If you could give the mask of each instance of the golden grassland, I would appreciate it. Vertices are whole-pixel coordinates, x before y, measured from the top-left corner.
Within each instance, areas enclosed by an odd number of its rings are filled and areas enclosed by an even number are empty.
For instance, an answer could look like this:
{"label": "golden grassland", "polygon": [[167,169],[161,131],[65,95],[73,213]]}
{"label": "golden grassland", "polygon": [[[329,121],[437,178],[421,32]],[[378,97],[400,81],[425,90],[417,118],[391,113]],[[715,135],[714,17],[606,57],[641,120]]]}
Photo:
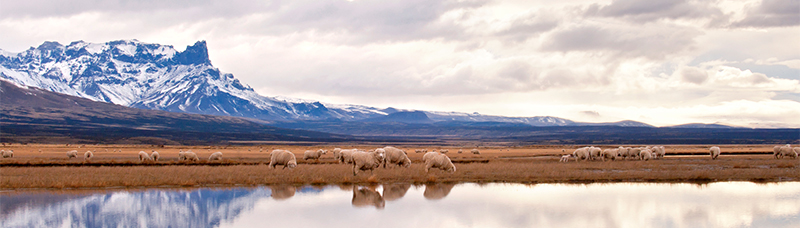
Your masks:
{"label": "golden grassland", "polygon": [[[14,149],[14,158],[0,159],[0,189],[54,189],[128,187],[187,187],[210,186],[247,186],[280,184],[305,185],[402,183],[460,182],[569,183],[610,182],[685,182],[744,181],[767,182],[800,180],[800,159],[775,159],[771,153],[773,145],[721,145],[723,153],[716,161],[701,155],[688,156],[679,154],[704,154],[709,146],[697,145],[666,145],[667,157],[659,160],[643,161],[634,160],[620,161],[587,161],[562,163],[558,162],[563,148],[569,153],[579,146],[541,146],[480,148],[481,155],[469,154],[470,148],[464,148],[464,154],[457,153],[459,147],[399,147],[406,150],[413,163],[409,168],[382,168],[353,175],[352,166],[335,163],[331,153],[322,156],[321,161],[302,161],[304,150],[331,149],[335,147],[368,149],[378,147],[373,145],[333,145],[311,146],[283,145],[248,146],[179,146],[157,147],[146,145],[17,145],[3,146],[5,150]],[[421,161],[422,153],[415,153],[414,149],[447,149],[457,168],[455,174],[435,170],[427,174]],[[294,169],[269,169],[269,150],[274,149],[289,149],[297,156],[299,165]],[[203,160],[195,163],[179,162],[177,156],[178,150],[192,150]],[[151,152],[157,150],[163,158],[157,162],[139,162],[137,155],[139,151]],[[80,158],[67,159],[66,154],[70,150],[78,150],[80,155],[91,149],[95,156],[89,163]],[[223,152],[223,161],[207,162],[208,155],[217,151]],[[602,148],[617,147],[609,145]]]}

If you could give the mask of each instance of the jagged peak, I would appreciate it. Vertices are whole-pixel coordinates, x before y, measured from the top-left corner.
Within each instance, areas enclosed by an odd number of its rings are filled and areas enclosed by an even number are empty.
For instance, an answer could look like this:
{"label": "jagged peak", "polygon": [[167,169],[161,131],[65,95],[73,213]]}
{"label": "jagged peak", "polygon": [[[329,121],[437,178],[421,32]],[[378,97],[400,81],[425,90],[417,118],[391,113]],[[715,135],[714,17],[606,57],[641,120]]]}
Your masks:
{"label": "jagged peak", "polygon": [[48,50],[61,49],[65,47],[58,42],[56,41],[46,41],[40,45],[35,49],[40,50]]}
{"label": "jagged peak", "polygon": [[187,46],[186,50],[182,52],[177,53],[173,58],[177,63],[182,64],[190,65],[191,64],[211,64],[208,54],[207,44],[205,40],[200,40],[202,41],[198,41],[193,45]]}

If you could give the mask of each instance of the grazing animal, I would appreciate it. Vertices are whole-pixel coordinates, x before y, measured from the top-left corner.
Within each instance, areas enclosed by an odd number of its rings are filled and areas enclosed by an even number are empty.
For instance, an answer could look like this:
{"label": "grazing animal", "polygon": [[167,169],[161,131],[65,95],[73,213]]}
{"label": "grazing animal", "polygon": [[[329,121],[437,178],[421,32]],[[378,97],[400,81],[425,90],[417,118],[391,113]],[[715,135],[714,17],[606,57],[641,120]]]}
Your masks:
{"label": "grazing animal", "polygon": [[222,160],[223,153],[218,151],[219,152],[215,152],[210,155],[208,160],[211,161]]}
{"label": "grazing animal", "polygon": [[791,145],[788,144],[784,146],[779,147],[778,156],[777,154],[776,158],[789,157],[793,158],[797,158],[798,156],[797,148],[792,149]]}
{"label": "grazing animal", "polygon": [[153,160],[146,152],[142,151],[141,150],[138,154],[138,156],[140,160],[140,162],[143,162],[147,160],[148,161],[153,161]]}
{"label": "grazing animal", "polygon": [[185,152],[184,153],[185,160],[197,162],[197,161],[201,161],[200,160],[196,153],[189,151]]}
{"label": "grazing animal", "polygon": [[278,165],[283,165],[283,169],[287,168],[292,169],[296,167],[297,163],[295,155],[291,151],[286,150],[275,149],[270,154],[270,162],[268,166],[273,169]]}
{"label": "grazing animal", "polygon": [[776,159],[779,159],[780,158],[780,154],[782,146],[778,145],[779,146],[774,146],[773,149],[773,154]]}
{"label": "grazing animal", "polygon": [[403,150],[394,147],[388,146],[383,148],[384,153],[384,160],[383,165],[385,169],[388,165],[392,165],[392,164],[403,167],[408,167],[411,165],[411,161]]}
{"label": "grazing animal", "polygon": [[639,159],[639,158],[642,148],[640,147],[636,148],[628,148],[628,157],[631,158],[635,159]]}
{"label": "grazing animal", "polygon": [[335,160],[340,161],[341,159],[341,150],[343,149],[339,148],[335,148],[331,151],[333,151],[334,159]]}
{"label": "grazing animal", "polygon": [[14,155],[13,150],[7,150],[9,151],[1,150],[0,149],[0,154],[1,154],[3,158],[13,158]]}
{"label": "grazing animal", "polygon": [[78,151],[76,150],[70,150],[72,151],[68,151],[66,154],[68,158],[69,159],[74,158],[72,157],[77,158],[78,156]]}
{"label": "grazing animal", "polygon": [[447,149],[442,149],[441,148],[440,153],[447,153],[450,151]]}
{"label": "grazing animal", "polygon": [[477,149],[472,149],[471,152],[473,154],[480,154],[480,151]]}
{"label": "grazing animal", "polygon": [[713,160],[717,158],[720,154],[721,152],[719,147],[715,146],[709,148],[709,152],[712,159]]}
{"label": "grazing animal", "polygon": [[649,160],[652,158],[653,151],[649,149],[645,148],[645,149],[640,150],[640,154],[639,156],[640,160],[648,161]]}
{"label": "grazing animal", "polygon": [[426,160],[423,158],[425,160],[426,170],[426,174],[432,168],[436,168],[452,173],[456,172],[456,168],[453,164],[449,157],[445,154],[443,154],[431,152],[432,153],[425,154],[427,155],[433,153],[433,155]]}
{"label": "grazing animal", "polygon": [[459,154],[463,153],[463,150],[461,149],[459,149],[457,153]]}
{"label": "grazing animal", "polygon": [[84,161],[90,161],[94,156],[92,151],[88,151],[84,153]]}
{"label": "grazing animal", "polygon": [[576,149],[573,153],[572,156],[575,157],[576,161],[576,162],[582,160],[588,160],[590,159],[590,155],[588,150],[586,149],[588,148],[578,148],[580,149]]}
{"label": "grazing animal", "polygon": [[356,176],[359,170],[369,170],[372,174],[372,170],[380,167],[384,160],[383,154],[378,152],[370,152],[358,151],[352,154],[353,166],[353,175]]}
{"label": "grazing animal", "polygon": [[606,161],[606,159],[615,160],[617,156],[618,152],[617,149],[606,149],[602,151],[600,157],[603,160],[601,161]]}
{"label": "grazing animal", "polygon": [[664,146],[654,146],[653,149],[654,154],[653,158],[655,159],[664,158],[665,154],[665,150]]}
{"label": "grazing animal", "polygon": [[591,160],[595,160],[600,158],[602,150],[600,148],[592,146],[586,148],[589,153],[590,157]]}
{"label": "grazing animal", "polygon": [[319,160],[319,159],[322,155],[327,153],[327,150],[324,150],[320,149],[316,151],[310,150],[306,150],[304,153],[303,159],[306,160],[312,159]]}
{"label": "grazing animal", "polygon": [[339,163],[350,164],[354,163],[353,162],[353,155],[354,153],[360,151],[357,149],[343,149],[345,150],[341,150],[340,155]]}
{"label": "grazing animal", "polygon": [[153,150],[151,154],[150,153],[150,157],[151,157],[153,161],[158,161],[160,157],[160,154],[156,151]]}

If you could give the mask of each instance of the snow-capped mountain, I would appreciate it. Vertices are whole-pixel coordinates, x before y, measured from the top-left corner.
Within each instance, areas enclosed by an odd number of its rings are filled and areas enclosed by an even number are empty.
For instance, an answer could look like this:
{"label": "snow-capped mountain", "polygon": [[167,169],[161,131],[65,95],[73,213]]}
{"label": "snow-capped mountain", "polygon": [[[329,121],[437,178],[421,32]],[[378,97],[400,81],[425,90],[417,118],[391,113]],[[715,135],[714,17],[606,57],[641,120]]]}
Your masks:
{"label": "snow-capped mountain", "polygon": [[[65,46],[56,42],[47,42],[19,53],[12,53],[0,50],[0,77],[20,85],[42,88],[46,90],[130,107],[178,112],[245,117],[272,121],[301,120],[338,120],[353,121],[375,118],[403,111],[412,112],[416,110],[385,109],[358,105],[326,104],[317,101],[280,97],[268,97],[257,94],[251,87],[242,83],[231,74],[222,72],[210,63],[205,40],[197,42],[181,52],[168,45],[146,43],[135,40],[120,40],[103,43],[89,43],[82,41],[73,42]],[[451,112],[424,112],[433,121],[498,122],[509,122],[527,124],[535,126],[563,126],[581,124],[569,120],[555,117],[509,117]]]}
{"label": "snow-capped mountain", "polygon": [[152,109],[179,112],[247,117],[266,120],[343,119],[360,119],[385,114],[376,109],[360,106],[350,106],[340,109],[329,109],[323,104],[313,101],[303,101],[291,102],[284,99],[266,97],[258,94],[250,87],[239,82],[232,74],[224,73],[211,65],[205,41],[200,41],[180,52],[168,45],[150,44],[132,40],[121,40],[98,44],[77,41],[65,46],[55,42],[46,42],[39,46],[17,54],[4,52],[0,56],[0,76],[20,85],[37,87],[55,92],[137,108]]}

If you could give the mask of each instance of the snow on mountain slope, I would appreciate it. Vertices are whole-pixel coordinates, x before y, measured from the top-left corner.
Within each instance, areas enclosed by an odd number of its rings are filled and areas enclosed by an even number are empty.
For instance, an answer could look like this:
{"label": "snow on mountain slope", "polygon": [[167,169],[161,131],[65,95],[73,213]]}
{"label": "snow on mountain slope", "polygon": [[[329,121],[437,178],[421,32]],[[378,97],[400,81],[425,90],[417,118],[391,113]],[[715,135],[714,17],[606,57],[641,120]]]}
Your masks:
{"label": "snow on mountain slope", "polygon": [[0,57],[0,76],[17,84],[42,88],[47,90],[131,107],[203,114],[238,116],[269,120],[342,119],[365,118],[382,114],[370,111],[366,107],[358,110],[346,109],[330,110],[321,103],[313,101],[289,101],[261,96],[248,86],[242,84],[230,74],[223,73],[211,65],[205,41],[201,41],[187,47],[185,51],[179,53],[171,46],[145,43],[134,40],[121,40],[98,44],[77,41],[65,46],[55,42],[46,42],[39,46],[20,53],[11,53],[3,51]]}
{"label": "snow on mountain slope", "polygon": [[[105,43],[89,43],[82,41],[73,42],[65,46],[56,42],[47,42],[19,53],[13,53],[0,50],[0,77],[19,85],[36,87],[51,91],[130,107],[178,112],[245,117],[266,120],[290,121],[295,120],[324,120],[335,119],[348,121],[365,119],[388,115],[400,111],[393,108],[384,109],[358,105],[330,104],[301,99],[282,97],[267,97],[259,95],[250,87],[242,83],[231,74],[222,72],[210,63],[206,41],[199,41],[180,52],[168,45],[146,43],[135,40],[119,40]],[[574,121],[553,117],[509,117],[451,112],[436,112],[426,111],[426,115],[434,121],[503,122],[523,123],[538,126],[557,126],[576,125]]]}

